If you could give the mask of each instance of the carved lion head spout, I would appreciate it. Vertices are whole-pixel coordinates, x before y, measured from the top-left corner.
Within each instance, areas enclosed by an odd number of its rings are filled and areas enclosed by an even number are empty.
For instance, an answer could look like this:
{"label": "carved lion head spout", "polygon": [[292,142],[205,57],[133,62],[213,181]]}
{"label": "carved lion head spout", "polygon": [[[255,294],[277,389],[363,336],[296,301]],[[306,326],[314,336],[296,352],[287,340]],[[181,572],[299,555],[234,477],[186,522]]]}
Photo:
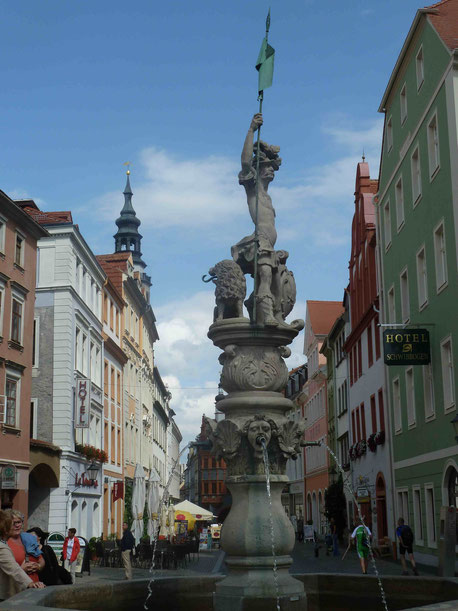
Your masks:
{"label": "carved lion head spout", "polygon": [[264,440],[266,447],[268,446],[271,440],[272,436],[276,431],[276,425],[273,420],[269,419],[262,415],[257,415],[245,422],[244,433],[250,445],[253,449],[255,459],[259,460],[263,460],[263,452],[261,440]]}

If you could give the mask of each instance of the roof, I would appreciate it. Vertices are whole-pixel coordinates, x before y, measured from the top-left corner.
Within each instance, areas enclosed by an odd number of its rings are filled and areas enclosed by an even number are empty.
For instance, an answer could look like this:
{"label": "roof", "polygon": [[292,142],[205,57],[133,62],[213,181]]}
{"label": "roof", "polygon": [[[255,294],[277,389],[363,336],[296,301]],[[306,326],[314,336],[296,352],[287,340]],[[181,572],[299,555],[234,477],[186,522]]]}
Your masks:
{"label": "roof", "polygon": [[429,13],[429,18],[432,24],[441,38],[450,50],[458,49],[458,0],[442,0],[442,1],[428,7],[424,10],[434,10],[434,12]]}
{"label": "roof", "polygon": [[39,210],[34,201],[32,200],[16,200],[17,205],[20,207],[32,217],[38,224],[43,225],[69,224],[73,224],[73,221],[71,211],[54,211],[46,212]]}
{"label": "roof", "polygon": [[458,0],[442,0],[442,1],[418,10],[407,35],[397,60],[382,98],[378,111],[385,112],[386,103],[397,75],[415,32],[422,18],[427,17],[439,36],[447,47],[451,50],[458,48]]}
{"label": "roof", "polygon": [[7,194],[0,190],[0,206],[3,212],[8,215],[9,218],[15,222],[32,237],[36,240],[49,235],[48,231],[42,227],[27,213],[22,208],[18,202],[10,198]]}
{"label": "roof", "polygon": [[307,309],[310,320],[311,327],[315,335],[326,335],[328,334],[337,318],[344,312],[344,309],[341,301],[313,301],[307,300]]}
{"label": "roof", "polygon": [[123,278],[122,277],[126,270],[126,262],[131,257],[131,253],[128,251],[118,253],[103,255],[98,255],[95,257],[121,297],[123,295],[122,282]]}

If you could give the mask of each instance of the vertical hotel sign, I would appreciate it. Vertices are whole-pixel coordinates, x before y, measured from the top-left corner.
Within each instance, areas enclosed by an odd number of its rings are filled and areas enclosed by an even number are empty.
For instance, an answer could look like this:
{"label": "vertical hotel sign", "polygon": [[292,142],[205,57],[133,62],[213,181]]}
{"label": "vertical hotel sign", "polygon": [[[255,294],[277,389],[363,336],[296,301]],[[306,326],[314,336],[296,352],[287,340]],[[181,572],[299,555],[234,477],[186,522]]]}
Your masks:
{"label": "vertical hotel sign", "polygon": [[89,419],[90,397],[90,380],[87,378],[77,378],[76,382],[75,399],[75,428],[89,428]]}

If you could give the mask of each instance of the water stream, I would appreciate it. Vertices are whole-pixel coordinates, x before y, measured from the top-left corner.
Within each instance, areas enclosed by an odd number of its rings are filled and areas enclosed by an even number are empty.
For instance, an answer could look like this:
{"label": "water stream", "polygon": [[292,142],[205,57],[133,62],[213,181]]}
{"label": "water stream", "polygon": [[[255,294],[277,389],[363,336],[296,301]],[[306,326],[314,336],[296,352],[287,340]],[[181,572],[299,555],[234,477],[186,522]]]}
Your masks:
{"label": "water stream", "polygon": [[[343,482],[346,488],[353,498],[358,514],[360,520],[365,529],[367,528],[354,492],[348,481],[344,470],[335,453],[327,444],[320,440],[317,444],[322,445],[326,448],[328,452],[333,458],[342,475]],[[367,537],[371,562],[379,585],[382,601],[385,611],[388,611],[385,592],[383,586],[379,572],[376,563],[375,558],[370,540],[370,537]]]}
{"label": "water stream", "polygon": [[[169,489],[178,464],[183,453],[191,446],[192,442],[190,442],[181,450],[173,465],[170,475],[163,492],[158,508],[158,522],[160,522],[162,511],[169,498]],[[150,569],[151,578],[148,584],[148,593],[144,605],[145,611],[149,611],[148,602],[153,593],[153,586],[155,578],[156,569],[155,568],[155,562],[157,543],[159,535],[159,528],[156,528],[153,545],[152,556],[152,561]]]}
{"label": "water stream", "polygon": [[271,542],[273,562],[273,572],[276,595],[276,605],[277,611],[281,611],[280,604],[279,590],[278,581],[277,564],[275,548],[275,538],[273,520],[272,497],[271,498],[270,477],[269,462],[266,441],[262,436],[258,441],[262,445],[264,466],[265,468],[267,493],[269,505],[269,516],[270,524]]}

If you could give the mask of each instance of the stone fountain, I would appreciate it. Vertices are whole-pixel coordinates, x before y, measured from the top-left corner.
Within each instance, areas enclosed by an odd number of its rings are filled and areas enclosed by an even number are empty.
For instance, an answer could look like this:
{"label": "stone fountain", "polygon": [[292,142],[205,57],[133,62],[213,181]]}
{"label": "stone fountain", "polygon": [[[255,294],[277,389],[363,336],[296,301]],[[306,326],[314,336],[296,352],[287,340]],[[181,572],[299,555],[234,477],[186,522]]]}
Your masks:
{"label": "stone fountain", "polygon": [[[207,418],[206,423],[215,456],[224,458],[227,465],[227,485],[232,495],[232,507],[222,529],[221,545],[226,553],[228,576],[216,585],[214,607],[216,611],[275,608],[275,600],[284,609],[306,609],[306,597],[303,584],[288,573],[295,536],[293,528],[281,504],[281,492],[289,480],[285,473],[287,460],[299,456],[304,426],[287,419],[286,414],[294,405],[282,392],[288,380],[288,370],[284,360],[292,353],[288,347],[305,324],[301,319],[288,324],[284,321],[295,304],[296,294],[294,276],[286,267],[288,252],[276,249],[275,212],[267,189],[280,165],[279,148],[260,141],[254,143],[254,135],[262,123],[262,115],[256,114],[251,122],[242,151],[242,168],[238,180],[245,188],[250,215],[255,225],[254,233],[244,238],[231,248],[232,259],[223,260],[209,270],[209,279],[215,283],[216,308],[208,336],[223,351],[219,358],[222,368],[221,385],[228,394],[218,404],[218,409],[226,415],[220,422]],[[271,504],[268,500],[262,442],[267,448],[271,495]],[[246,274],[254,278],[254,290],[246,302]],[[247,309],[250,318],[243,317],[243,302]]]}

